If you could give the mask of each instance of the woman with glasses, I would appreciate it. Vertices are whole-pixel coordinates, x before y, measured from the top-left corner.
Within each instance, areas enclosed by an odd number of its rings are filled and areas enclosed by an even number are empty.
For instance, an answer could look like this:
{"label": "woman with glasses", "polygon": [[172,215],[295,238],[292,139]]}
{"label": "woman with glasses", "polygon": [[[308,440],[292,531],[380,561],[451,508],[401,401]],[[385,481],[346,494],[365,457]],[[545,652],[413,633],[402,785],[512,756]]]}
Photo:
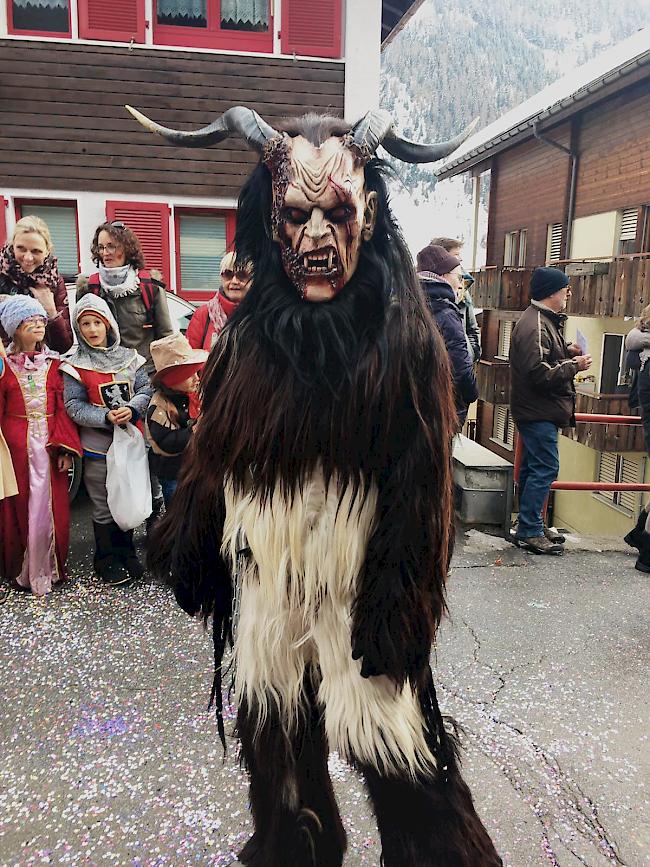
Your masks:
{"label": "woman with glasses", "polygon": [[[49,228],[43,220],[34,216],[25,216],[16,223],[10,243],[0,249],[0,301],[2,296],[28,295],[36,299],[44,308],[48,316],[48,323],[46,331],[46,341],[49,348],[58,353],[65,353],[72,345],[73,339],[69,316],[67,292],[64,280],[58,271],[57,260],[53,253],[53,247]],[[4,344],[8,344],[8,336],[0,326],[0,339]]]}
{"label": "woman with glasses", "polygon": [[196,310],[187,329],[186,337],[192,348],[210,350],[228,319],[248,292],[252,281],[252,272],[249,265],[237,264],[235,252],[227,252],[222,259],[220,269],[221,287],[211,300]]}
{"label": "woman with glasses", "polygon": [[122,222],[114,221],[101,224],[95,232],[91,247],[91,255],[99,270],[88,278],[80,277],[77,281],[77,300],[89,292],[104,298],[118,323],[122,345],[134,349],[146,359],[148,373],[153,371],[149,346],[152,341],[174,333],[167,303],[165,286],[158,271],[146,271],[143,252],[138,237]]}

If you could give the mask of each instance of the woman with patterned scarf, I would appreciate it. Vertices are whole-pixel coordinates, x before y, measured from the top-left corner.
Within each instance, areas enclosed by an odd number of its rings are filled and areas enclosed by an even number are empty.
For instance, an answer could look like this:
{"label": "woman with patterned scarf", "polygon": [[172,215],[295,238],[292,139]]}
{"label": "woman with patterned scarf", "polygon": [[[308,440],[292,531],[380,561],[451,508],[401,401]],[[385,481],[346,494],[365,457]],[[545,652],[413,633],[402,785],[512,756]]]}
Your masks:
{"label": "woman with patterned scarf", "polygon": [[222,258],[220,268],[221,287],[209,302],[198,308],[193,315],[187,330],[186,337],[192,348],[210,351],[225,324],[249,290],[252,279],[252,272],[250,266],[236,263],[236,252],[228,252]]}
{"label": "woman with patterned scarf", "polygon": [[[42,304],[48,316],[48,324],[45,337],[48,347],[55,352],[64,353],[72,346],[73,339],[69,316],[68,299],[64,280],[59,274],[49,229],[44,221],[34,216],[26,216],[16,223],[11,241],[0,250],[0,296],[30,295]],[[0,339],[6,345],[10,339],[0,326]]]}
{"label": "woman with patterned scarf", "polygon": [[80,277],[77,281],[77,301],[90,291],[105,300],[119,327],[122,346],[134,349],[147,360],[147,371],[151,374],[154,370],[149,349],[150,341],[170,335],[173,330],[168,308],[165,286],[158,271],[146,271],[144,257],[138,237],[122,222],[114,221],[101,224],[95,232],[91,247],[91,255],[99,270],[88,278]]}

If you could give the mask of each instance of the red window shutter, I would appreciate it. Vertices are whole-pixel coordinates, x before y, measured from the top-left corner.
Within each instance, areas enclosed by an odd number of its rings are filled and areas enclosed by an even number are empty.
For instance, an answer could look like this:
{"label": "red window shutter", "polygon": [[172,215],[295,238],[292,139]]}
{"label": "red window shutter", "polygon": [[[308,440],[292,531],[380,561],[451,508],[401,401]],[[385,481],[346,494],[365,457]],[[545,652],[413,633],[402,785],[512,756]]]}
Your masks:
{"label": "red window shutter", "polygon": [[281,37],[282,53],[337,58],[341,57],[342,0],[282,0]]}
{"label": "red window shutter", "polygon": [[79,34],[81,38],[129,42],[133,39],[137,43],[145,43],[145,23],[144,0],[91,0],[79,0]]}
{"label": "red window shutter", "polygon": [[106,214],[109,221],[117,220],[121,221],[126,225],[138,236],[145,258],[145,265],[148,270],[157,269],[162,273],[165,284],[169,288],[170,261],[169,238],[169,219],[170,209],[166,203],[148,203],[140,202],[106,201]]}
{"label": "red window shutter", "polygon": [[8,204],[7,200],[2,196],[0,196],[0,247],[5,245],[7,240],[6,223],[6,208]]}

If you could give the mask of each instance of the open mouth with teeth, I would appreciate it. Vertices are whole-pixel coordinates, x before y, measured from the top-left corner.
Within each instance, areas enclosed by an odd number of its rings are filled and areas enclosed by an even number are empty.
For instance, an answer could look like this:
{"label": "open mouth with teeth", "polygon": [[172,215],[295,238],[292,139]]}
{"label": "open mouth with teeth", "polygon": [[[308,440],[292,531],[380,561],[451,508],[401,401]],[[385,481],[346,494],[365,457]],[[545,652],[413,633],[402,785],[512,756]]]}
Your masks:
{"label": "open mouth with teeth", "polygon": [[339,258],[336,251],[332,246],[318,250],[310,251],[302,255],[302,267],[305,275],[310,276],[323,276],[327,277],[337,275],[339,270]]}

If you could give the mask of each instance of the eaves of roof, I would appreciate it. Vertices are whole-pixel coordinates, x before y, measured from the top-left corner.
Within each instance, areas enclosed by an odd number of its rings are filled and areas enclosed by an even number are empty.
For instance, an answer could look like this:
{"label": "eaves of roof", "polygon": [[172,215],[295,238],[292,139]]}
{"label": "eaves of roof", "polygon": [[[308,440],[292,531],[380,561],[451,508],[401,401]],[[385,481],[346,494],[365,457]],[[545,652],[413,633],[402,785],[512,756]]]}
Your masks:
{"label": "eaves of roof", "polygon": [[617,67],[592,80],[572,93],[493,136],[462,152],[460,156],[445,163],[436,173],[439,180],[443,180],[464,172],[498,152],[513,146],[533,136],[533,128],[542,125],[549,126],[549,121],[556,122],[578,112],[582,109],[584,101],[610,86],[620,82],[621,88],[625,86],[630,75],[644,67],[649,67],[650,75],[650,48],[644,52],[626,61]]}

